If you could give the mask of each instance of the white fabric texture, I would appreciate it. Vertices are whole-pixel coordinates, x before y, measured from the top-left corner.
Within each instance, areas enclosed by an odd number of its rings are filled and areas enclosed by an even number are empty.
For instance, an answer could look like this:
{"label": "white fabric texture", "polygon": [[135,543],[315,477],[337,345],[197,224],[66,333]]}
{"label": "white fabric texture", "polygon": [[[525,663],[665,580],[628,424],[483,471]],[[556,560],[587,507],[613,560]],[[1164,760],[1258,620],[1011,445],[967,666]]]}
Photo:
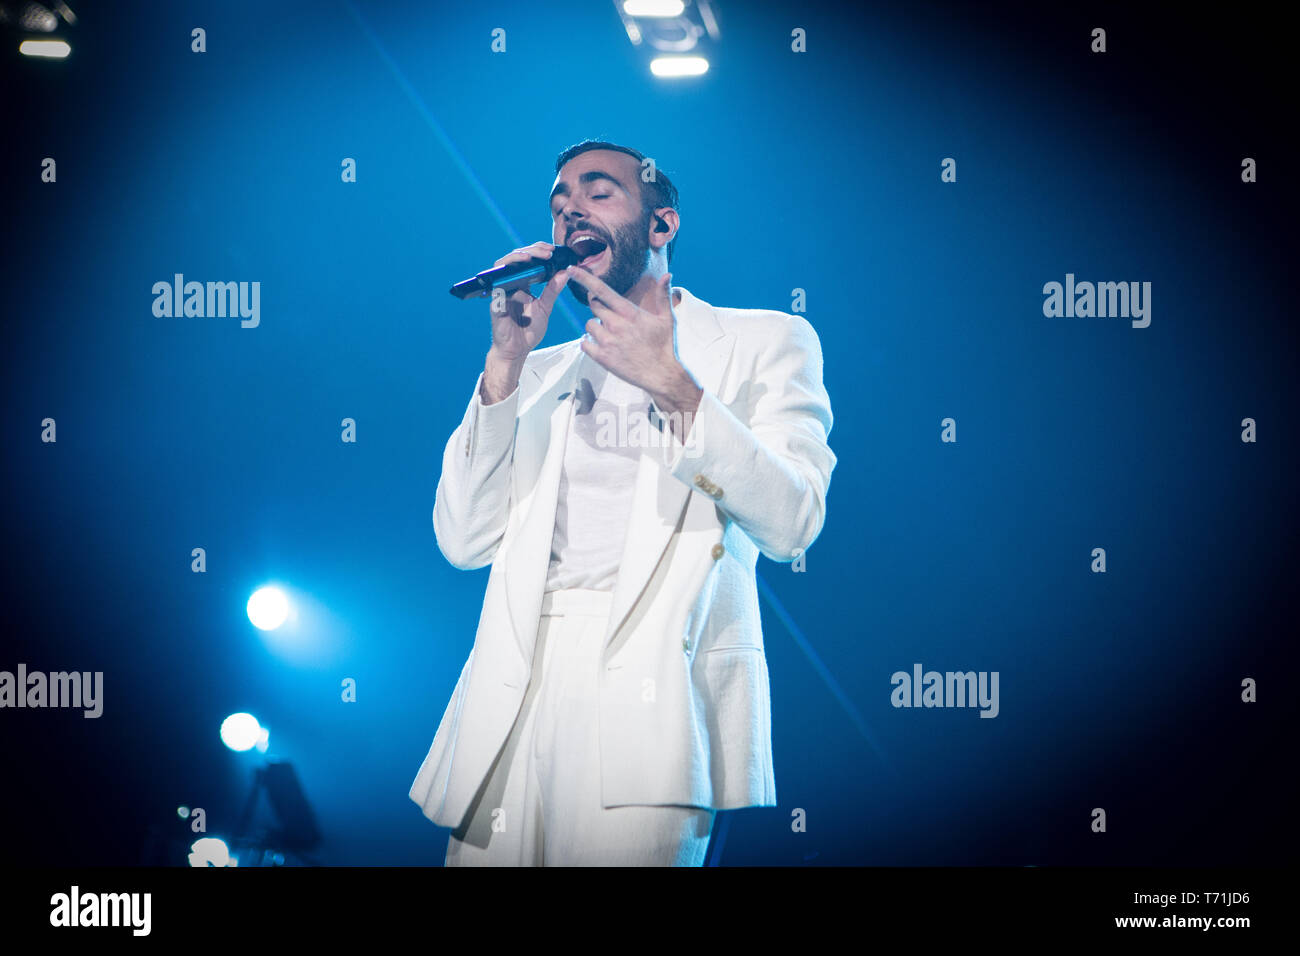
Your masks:
{"label": "white fabric texture", "polygon": [[561,474],[546,591],[571,588],[613,591],[624,546],[644,433],[648,430],[650,398],[643,390],[623,380],[584,355],[582,361]]}
{"label": "white fabric texture", "polygon": [[[682,288],[674,288],[678,358],[703,391],[687,437],[663,463],[657,454],[641,454],[610,611],[584,672],[598,687],[598,717],[582,726],[598,729],[599,805],[605,810],[683,806],[712,810],[778,805],[771,734],[771,700],[755,570],[759,555],[785,564],[801,558],[821,532],[835,456],[828,444],[832,415],[817,332],[805,317],[768,310],[714,307]],[[584,354],[577,339],[530,352],[513,393],[494,405],[482,405],[478,383],[445,449],[431,517],[438,547],[453,567],[469,570],[491,565],[471,648],[463,636],[436,631],[437,655],[468,652],[408,795],[437,826],[459,828],[502,752],[530,686],[555,532],[560,480]],[[429,683],[430,696],[441,700],[444,689]]]}
{"label": "white fabric texture", "polygon": [[445,866],[702,866],[715,816],[712,810],[671,806],[602,807],[598,725],[599,709],[598,666],[603,635],[611,604],[610,593],[583,588],[548,592],[543,603],[531,679],[518,718],[463,826],[449,836]]}

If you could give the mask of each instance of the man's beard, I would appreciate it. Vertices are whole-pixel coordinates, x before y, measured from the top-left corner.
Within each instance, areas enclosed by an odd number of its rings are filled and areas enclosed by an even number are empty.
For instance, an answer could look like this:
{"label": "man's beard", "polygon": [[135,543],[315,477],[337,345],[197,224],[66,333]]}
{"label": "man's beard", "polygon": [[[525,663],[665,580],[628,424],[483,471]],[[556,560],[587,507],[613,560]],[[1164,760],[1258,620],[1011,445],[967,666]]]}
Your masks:
{"label": "man's beard", "polygon": [[[648,264],[650,247],[647,233],[650,220],[650,210],[645,210],[640,222],[623,224],[615,231],[609,248],[611,256],[609,267],[604,276],[598,276],[619,295],[626,295],[644,273]],[[589,306],[588,290],[576,281],[570,280],[566,287],[583,306]]]}

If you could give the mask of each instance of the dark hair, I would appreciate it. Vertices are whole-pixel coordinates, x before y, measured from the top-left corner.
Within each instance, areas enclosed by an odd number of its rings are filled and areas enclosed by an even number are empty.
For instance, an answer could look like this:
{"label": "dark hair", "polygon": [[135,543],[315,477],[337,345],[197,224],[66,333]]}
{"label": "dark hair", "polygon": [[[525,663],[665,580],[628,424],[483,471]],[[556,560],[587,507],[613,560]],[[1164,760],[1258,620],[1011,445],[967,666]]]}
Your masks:
{"label": "dark hair", "polygon": [[[655,164],[655,179],[648,183],[638,177],[644,210],[648,213],[654,209],[668,207],[679,212],[679,202],[677,189],[666,174]],[[576,156],[592,150],[608,150],[620,152],[631,156],[643,163],[647,157],[638,150],[606,141],[586,140],[565,149],[557,158],[555,170],[558,173],[564,165]],[[677,239],[676,234],[667,246],[667,260],[671,264]]]}

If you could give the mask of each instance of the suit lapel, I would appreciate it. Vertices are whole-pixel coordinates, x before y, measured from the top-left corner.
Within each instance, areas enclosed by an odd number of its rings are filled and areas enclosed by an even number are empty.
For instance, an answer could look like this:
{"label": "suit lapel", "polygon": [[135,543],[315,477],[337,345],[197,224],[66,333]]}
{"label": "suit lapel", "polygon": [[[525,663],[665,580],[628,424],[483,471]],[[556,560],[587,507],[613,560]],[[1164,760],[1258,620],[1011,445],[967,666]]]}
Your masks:
{"label": "suit lapel", "polygon": [[[604,644],[607,648],[645,588],[671,539],[693,489],[669,473],[664,463],[664,449],[658,447],[641,456],[622,559],[613,595],[610,618]],[[724,334],[711,307],[682,289],[682,302],[673,307],[678,320],[678,353],[682,362],[703,389],[716,394],[734,344],[734,337]]]}
{"label": "suit lapel", "polygon": [[[529,367],[537,386],[519,415],[545,415],[549,423],[547,436],[522,427],[516,435],[515,475],[536,475],[534,486],[513,488],[527,513],[507,557],[504,572],[508,606],[515,637],[526,666],[531,666],[554,533],[560,479],[582,354],[577,339],[556,360],[541,370]],[[673,534],[692,490],[664,467],[662,447],[640,456],[623,555],[613,596],[606,647],[648,583]],[[682,361],[703,389],[716,393],[734,344],[734,337],[724,333],[710,305],[681,290],[681,301],[673,307],[678,320],[678,352]]]}
{"label": "suit lapel", "polygon": [[[507,555],[504,573],[508,607],[515,638],[527,668],[531,665],[554,532],[560,476],[575,397],[575,390],[582,353],[575,340],[572,350],[545,370],[528,369],[541,381],[529,408],[519,413],[548,417],[547,437],[520,427],[516,437],[523,440],[524,447],[516,450],[515,475],[536,476],[534,487],[512,489],[527,510],[513,545]],[[541,455],[540,467],[535,461]]]}

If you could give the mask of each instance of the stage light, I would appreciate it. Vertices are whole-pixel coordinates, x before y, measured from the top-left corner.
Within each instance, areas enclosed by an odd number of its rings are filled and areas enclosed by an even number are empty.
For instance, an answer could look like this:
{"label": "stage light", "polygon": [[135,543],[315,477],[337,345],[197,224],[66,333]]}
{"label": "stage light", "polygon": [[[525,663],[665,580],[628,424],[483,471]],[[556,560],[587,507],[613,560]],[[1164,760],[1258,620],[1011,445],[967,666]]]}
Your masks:
{"label": "stage light", "polygon": [[237,865],[237,860],[230,855],[228,846],[223,840],[213,837],[205,837],[197,840],[192,844],[188,859],[190,867],[232,867]]}
{"label": "stage light", "polygon": [[705,58],[696,56],[684,56],[682,57],[657,57],[652,60],[650,65],[651,71],[655,76],[665,77],[698,76],[708,71],[708,62]]}
{"label": "stage light", "polygon": [[261,795],[265,794],[280,826],[271,832],[276,847],[266,848],[288,850],[301,856],[318,847],[322,837],[313,809],[307,798],[292,763],[270,758],[265,765],[256,770],[253,785],[236,828],[233,842],[238,846],[244,846],[242,836],[247,833]]}
{"label": "stage light", "polygon": [[685,7],[683,0],[626,0],[623,4],[623,11],[631,17],[673,17],[681,15],[684,11]]}
{"label": "stage light", "polygon": [[268,586],[258,589],[250,598],[247,605],[247,613],[250,620],[259,629],[268,631],[274,630],[283,624],[289,613],[289,603],[283,592],[278,588]]}
{"label": "stage light", "polygon": [[255,717],[248,713],[241,712],[230,715],[222,723],[220,733],[223,743],[232,750],[243,752],[257,747],[261,752],[265,752],[269,743],[269,731],[261,726]]}
{"label": "stage light", "polygon": [[652,74],[659,77],[699,76],[709,69],[708,56],[720,42],[720,28],[710,0],[694,0],[689,4],[676,0],[612,0],[630,42],[654,58],[650,63]]}
{"label": "stage light", "polygon": [[28,56],[48,58],[66,58],[70,52],[70,47],[68,43],[62,40],[33,40],[29,39],[21,42],[19,46],[19,53]]}
{"label": "stage light", "polygon": [[0,6],[0,23],[13,23],[19,30],[36,33],[50,33],[58,26],[58,19],[53,12],[39,3],[33,2],[11,2]]}

